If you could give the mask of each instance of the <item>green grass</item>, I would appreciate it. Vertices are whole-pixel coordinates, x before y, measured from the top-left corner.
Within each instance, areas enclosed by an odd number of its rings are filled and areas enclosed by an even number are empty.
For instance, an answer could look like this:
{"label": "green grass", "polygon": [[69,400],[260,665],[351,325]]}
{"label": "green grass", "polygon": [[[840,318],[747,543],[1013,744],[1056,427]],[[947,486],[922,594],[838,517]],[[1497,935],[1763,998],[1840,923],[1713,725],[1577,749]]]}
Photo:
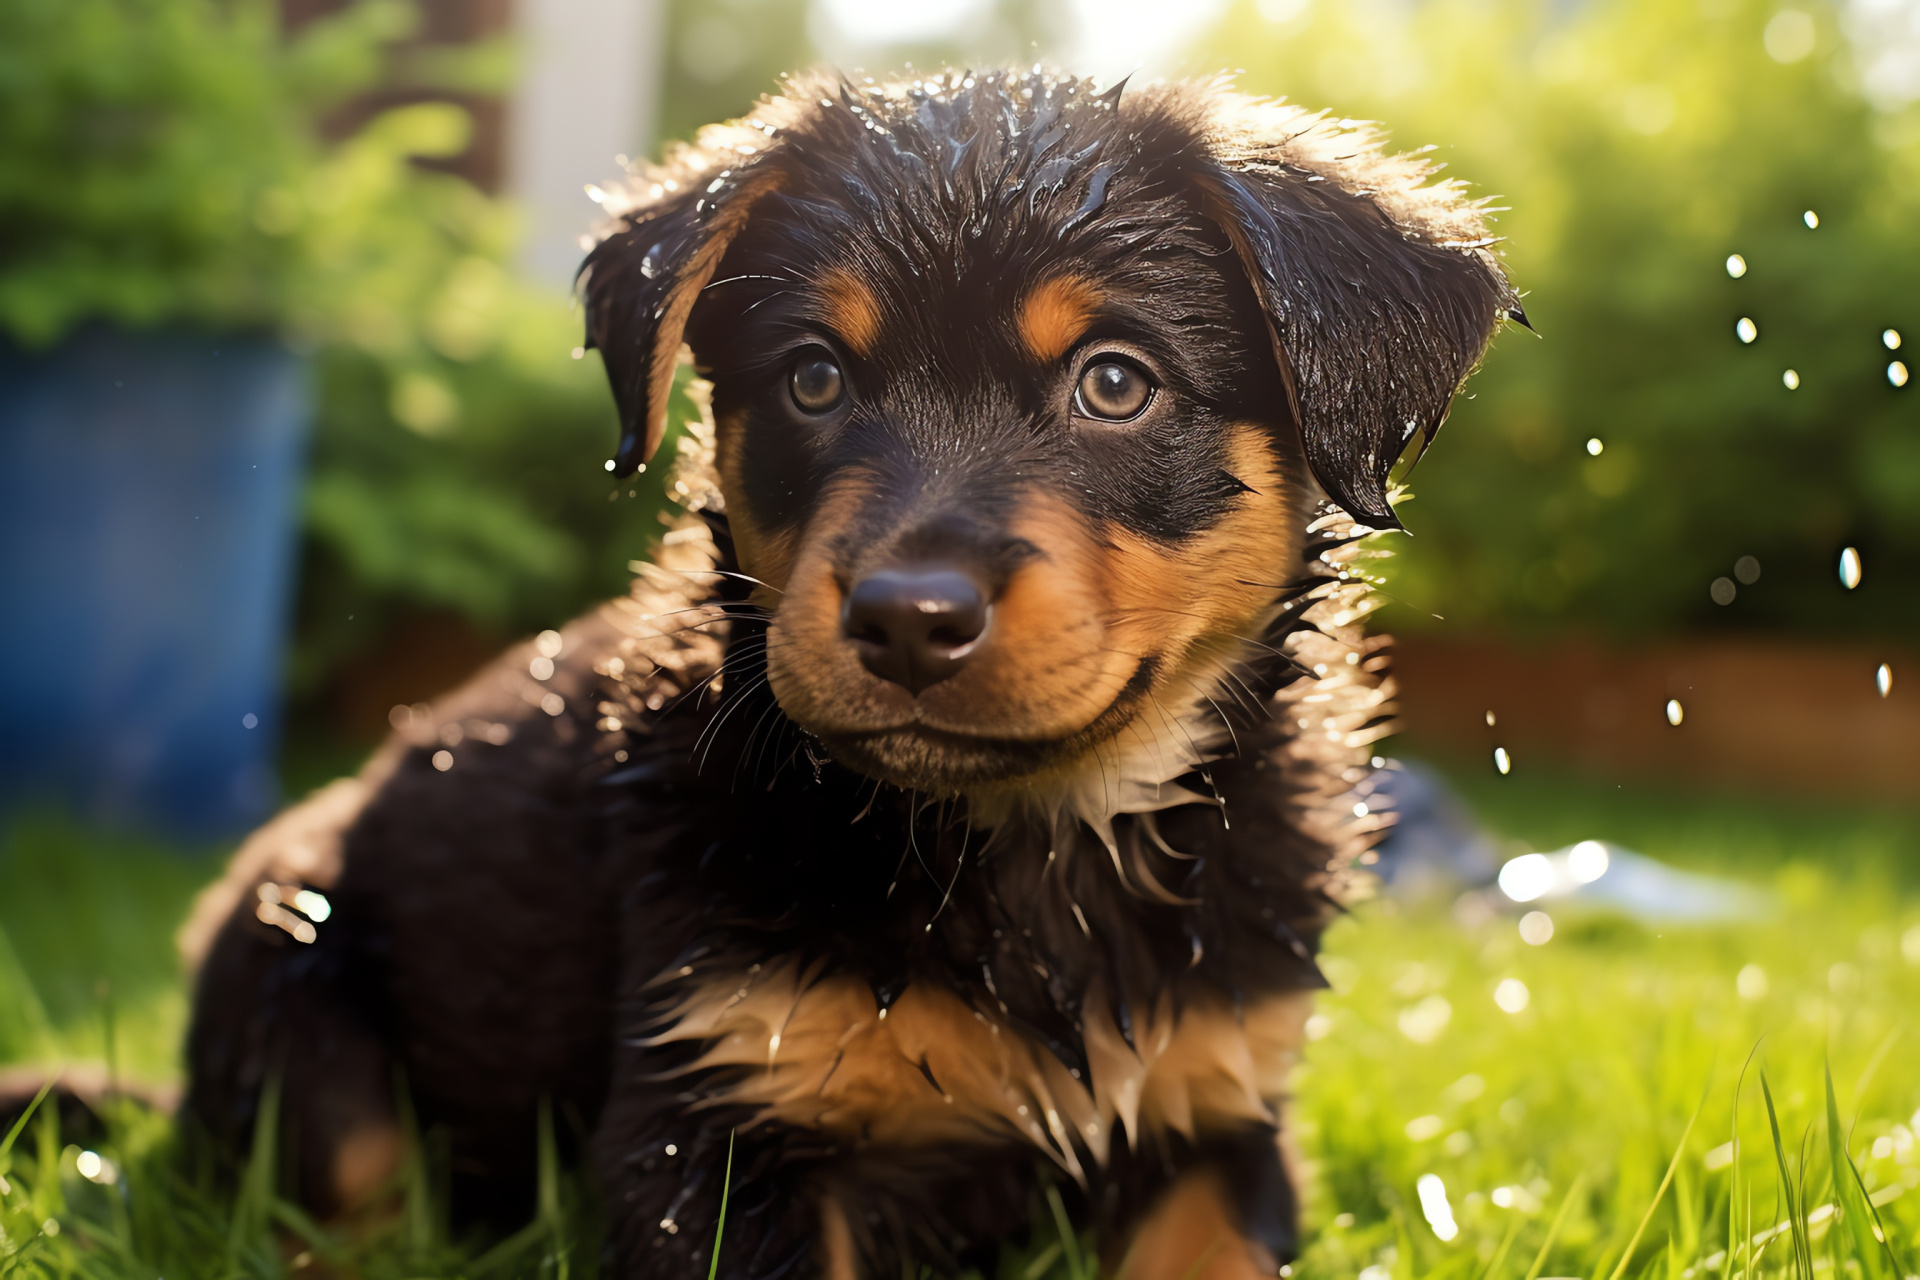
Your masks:
{"label": "green grass", "polygon": [[[1334,985],[1315,1018],[1292,1121],[1306,1169],[1307,1246],[1295,1276],[1456,1280],[1747,1280],[1894,1280],[1920,1273],[1920,1025],[1920,840],[1920,817],[1911,812],[1678,793],[1561,778],[1468,774],[1459,781],[1488,823],[1519,846],[1550,849],[1584,837],[1607,838],[1684,866],[1745,875],[1771,888],[1781,907],[1773,919],[1731,926],[1650,929],[1613,916],[1554,909],[1555,936],[1541,947],[1523,943],[1511,915],[1477,920],[1448,900],[1365,902],[1330,933],[1326,968]],[[576,1186],[547,1151],[537,1218],[507,1242],[451,1240],[440,1216],[430,1156],[405,1172],[394,1213],[354,1232],[321,1230],[272,1194],[273,1151],[259,1151],[237,1199],[210,1192],[175,1159],[168,1123],[129,1104],[112,1119],[110,1186],[81,1176],[81,1151],[38,1118],[0,1161],[0,1276],[223,1277],[334,1273],[372,1276],[586,1276],[595,1270],[594,1227]],[[109,1043],[128,1074],[165,1078],[184,1013],[169,937],[192,891],[215,863],[146,844],[84,837],[65,824],[43,819],[14,826],[0,854],[0,1061],[104,1057]],[[1009,1261],[1001,1280],[1090,1280],[1096,1255],[1045,1214],[1030,1252]]]}

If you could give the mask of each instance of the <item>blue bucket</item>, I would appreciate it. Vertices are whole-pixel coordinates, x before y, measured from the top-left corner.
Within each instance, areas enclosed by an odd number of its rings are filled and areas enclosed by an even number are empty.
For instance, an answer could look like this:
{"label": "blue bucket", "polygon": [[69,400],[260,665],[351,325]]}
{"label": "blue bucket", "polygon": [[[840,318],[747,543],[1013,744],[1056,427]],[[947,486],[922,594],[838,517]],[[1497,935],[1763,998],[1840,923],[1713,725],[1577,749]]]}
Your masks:
{"label": "blue bucket", "polygon": [[90,329],[47,352],[28,352],[0,341],[0,740],[0,798],[10,806],[58,801],[91,819],[197,839],[234,834],[268,814],[278,799],[275,763],[281,719],[281,671],[293,586],[299,490],[310,412],[304,361],[270,339]]}

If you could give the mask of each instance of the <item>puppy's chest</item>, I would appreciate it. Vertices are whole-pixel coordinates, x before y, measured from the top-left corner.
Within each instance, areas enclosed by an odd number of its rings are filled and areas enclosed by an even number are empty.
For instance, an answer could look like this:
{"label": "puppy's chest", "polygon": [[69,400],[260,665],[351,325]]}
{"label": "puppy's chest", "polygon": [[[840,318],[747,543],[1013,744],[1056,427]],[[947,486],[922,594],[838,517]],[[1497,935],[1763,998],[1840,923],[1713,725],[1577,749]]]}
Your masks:
{"label": "puppy's chest", "polygon": [[[962,816],[868,803],[855,823],[834,804],[798,803],[775,788],[734,813],[683,901],[702,903],[707,919],[666,976],[650,1043],[674,1057],[693,1050],[702,1093],[848,1144],[919,1147],[956,1142],[1029,1143],[1075,1175],[1146,1133],[1201,1134],[1274,1120],[1310,1004],[1298,980],[1281,976],[1247,990],[1228,990],[1200,937],[1225,950],[1226,924],[1193,904],[1146,901],[1091,831],[1066,844],[1035,830],[970,831]],[[1181,887],[1187,868],[1164,856],[1150,870]],[[831,778],[807,787],[831,793]]]}
{"label": "puppy's chest", "polygon": [[1305,991],[1271,995],[1240,1007],[1210,994],[1177,1006],[1171,993],[1135,1016],[1131,1037],[1122,1034],[1102,1000],[1089,1001],[1080,1024],[1078,1066],[992,1005],[929,978],[911,981],[890,1004],[880,1005],[869,982],[856,975],[783,958],[736,969],[721,967],[700,974],[678,992],[672,1021],[651,1043],[702,1045],[694,1070],[705,1072],[703,1092],[713,1101],[748,1107],[758,1118],[810,1129],[853,1147],[921,1148],[956,1143],[1026,1143],[1079,1177],[1087,1160],[1104,1166],[1116,1141],[1136,1147],[1144,1135],[1176,1133],[1192,1138],[1275,1122],[1311,1001]]}

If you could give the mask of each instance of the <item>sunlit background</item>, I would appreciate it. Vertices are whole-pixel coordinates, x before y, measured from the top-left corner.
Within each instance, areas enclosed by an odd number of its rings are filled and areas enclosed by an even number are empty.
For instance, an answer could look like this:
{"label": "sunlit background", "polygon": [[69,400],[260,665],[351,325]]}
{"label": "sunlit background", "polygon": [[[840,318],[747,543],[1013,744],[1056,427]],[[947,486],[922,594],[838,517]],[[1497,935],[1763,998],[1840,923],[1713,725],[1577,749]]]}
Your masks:
{"label": "sunlit background", "polygon": [[[148,1010],[115,1043],[164,1086],[183,1005],[163,947],[185,895],[248,824],[358,762],[393,724],[498,650],[616,593],[662,527],[658,491],[606,477],[613,409],[568,293],[599,183],[773,88],[780,70],[825,60],[857,77],[948,63],[1056,62],[1102,79],[1232,73],[1242,88],[1377,122],[1488,199],[1533,330],[1506,329],[1408,486],[1379,622],[1395,634],[1402,724],[1383,783],[1406,828],[1382,857],[1390,894],[1337,938],[1319,1052],[1369,1091],[1307,1095],[1306,1128],[1327,1177],[1316,1204],[1358,1232],[1327,1257],[1402,1275],[1412,1247],[1368,1225],[1423,1220],[1422,1249],[1464,1233],[1486,1262],[1510,1211],[1551,1217],[1571,1175],[1546,1136],[1501,1172],[1492,1139],[1557,1106],[1589,1125],[1595,1096],[1578,1072],[1533,1086],[1511,1056],[1600,1039],[1616,1005],[1692,1011],[1690,1049],[1621,1047],[1609,1072],[1659,1074],[1622,1157],[1599,1131],[1568,1139],[1626,1200],[1651,1190],[1709,1069],[1771,1027],[1834,1049],[1878,1118],[1861,1129],[1874,1194],[1920,1183],[1913,1052],[1876,1048],[1920,993],[1920,290],[1920,0],[927,0],[9,0],[0,7],[0,760],[0,1061],[99,1057],[101,1001]],[[1394,1047],[1422,1044],[1447,1080],[1393,1076]],[[1695,1171],[1695,1226],[1711,1217],[1720,1135]],[[1602,1203],[1563,1240],[1623,1247]]]}

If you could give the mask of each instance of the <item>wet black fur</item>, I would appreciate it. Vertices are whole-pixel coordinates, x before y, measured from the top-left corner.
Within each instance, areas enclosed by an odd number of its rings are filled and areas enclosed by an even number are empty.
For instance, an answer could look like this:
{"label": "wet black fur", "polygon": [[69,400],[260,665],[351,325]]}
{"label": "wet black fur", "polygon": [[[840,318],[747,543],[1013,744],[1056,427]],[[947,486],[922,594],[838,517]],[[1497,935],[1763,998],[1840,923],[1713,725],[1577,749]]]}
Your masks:
{"label": "wet black fur", "polygon": [[[961,799],[908,792],[857,774],[781,713],[764,684],[763,616],[731,577],[712,596],[730,614],[723,688],[707,692],[714,668],[621,682],[594,672],[622,637],[602,617],[574,624],[554,680],[568,710],[550,718],[507,690],[524,650],[440,709],[441,717],[512,724],[510,742],[461,741],[450,773],[429,763],[437,741],[410,745],[345,837],[345,871],[312,947],[236,911],[202,970],[190,1043],[189,1115],[231,1150],[243,1150],[265,1078],[283,1072],[293,1142],[316,1146],[401,1071],[423,1127],[446,1134],[464,1212],[507,1223],[528,1204],[537,1105],[548,1095],[585,1136],[606,1202],[614,1274],[686,1277],[708,1266],[730,1134],[737,1145],[721,1275],[762,1280],[815,1270],[815,1191],[841,1189],[872,1275],[897,1275],[909,1259],[952,1270],[1019,1236],[1054,1181],[1083,1220],[1123,1228],[1182,1170],[1205,1164],[1225,1173],[1248,1233],[1284,1258],[1293,1251],[1294,1200],[1270,1130],[1144,1141],[1077,1187],[1015,1134],[962,1151],[850,1148],[719,1105],[729,1072],[680,1073],[698,1046],[644,1046],[678,991],[662,974],[727,972],[798,955],[862,977],[885,1006],[911,983],[937,984],[1004,1015],[1084,1076],[1084,993],[1103,988],[1122,1031],[1164,991],[1249,998],[1319,985],[1312,952],[1334,906],[1322,885],[1338,850],[1307,834],[1302,807],[1327,781],[1268,703],[1303,673],[1281,652],[1333,568],[1325,535],[1294,565],[1274,564],[1275,595],[1290,602],[1220,701],[1237,750],[1185,781],[1221,803],[1163,809],[1159,829],[1191,861],[1166,857],[1125,814],[1114,821],[1120,847],[1188,906],[1129,889],[1093,832],[1020,819],[982,830]],[[1413,433],[1436,423],[1509,297],[1484,252],[1410,239],[1357,194],[1296,173],[1225,167],[1197,137],[1204,105],[1168,96],[1133,114],[1075,82],[984,75],[963,94],[874,96],[844,85],[747,163],[634,214],[589,260],[587,313],[628,423],[630,466],[649,388],[652,334],[670,282],[755,163],[786,167],[694,311],[690,344],[716,381],[716,409],[744,411],[754,436],[746,482],[755,518],[772,528],[802,520],[823,479],[851,465],[894,477],[890,500],[936,513],[915,537],[969,539],[986,559],[1022,554],[993,540],[1017,471],[1042,472],[1091,517],[1174,543],[1214,523],[1241,490],[1220,449],[1226,423],[1262,421],[1348,509],[1386,524],[1385,473]],[[1137,340],[1187,408],[1143,438],[1061,444],[1056,379],[1029,368],[1006,321],[1020,289],[1060,266],[1139,287],[1138,311],[1103,315],[1096,333]],[[786,421],[772,395],[793,339],[819,332],[793,271],[850,251],[876,255],[866,274],[889,285],[880,355],[847,364],[859,407],[827,426]],[[1269,280],[1249,281],[1217,211],[1231,208]],[[1267,341],[1270,322],[1289,350],[1298,393],[1290,396]],[[324,1206],[324,1170],[307,1164],[302,1188]],[[624,708],[619,732],[598,727],[607,702]],[[727,569],[726,518],[712,517]]]}

